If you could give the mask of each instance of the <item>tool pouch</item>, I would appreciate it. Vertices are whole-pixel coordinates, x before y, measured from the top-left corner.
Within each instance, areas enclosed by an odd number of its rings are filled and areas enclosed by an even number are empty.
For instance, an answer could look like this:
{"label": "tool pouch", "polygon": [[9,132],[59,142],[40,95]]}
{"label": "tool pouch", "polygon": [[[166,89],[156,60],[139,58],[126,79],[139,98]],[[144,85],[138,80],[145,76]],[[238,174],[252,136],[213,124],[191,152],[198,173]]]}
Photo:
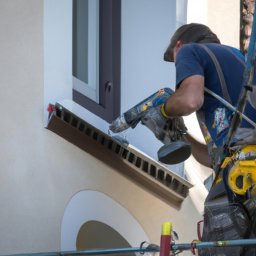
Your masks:
{"label": "tool pouch", "polygon": [[[218,241],[229,240],[244,239],[247,233],[248,233],[249,223],[247,216],[244,210],[238,204],[234,204],[226,203],[228,204],[213,208],[209,209],[205,209],[204,220],[204,225],[202,241]],[[220,255],[237,256],[241,254],[242,248],[240,247],[219,247],[218,248],[214,248],[202,249],[198,251],[200,256]]]}
{"label": "tool pouch", "polygon": [[256,235],[256,196],[254,196],[254,197],[244,202],[244,204],[249,213],[250,217],[250,219],[251,229],[254,235]]}
{"label": "tool pouch", "polygon": [[[235,198],[232,190],[228,186],[227,181],[228,173],[231,167],[227,166],[227,167],[223,169],[223,180],[211,189],[205,203],[204,223],[202,241],[213,241],[245,239],[253,238],[254,237],[251,231],[250,222],[248,212],[246,208]],[[254,255],[254,248],[246,248],[237,246],[239,247],[219,247],[199,250],[199,256],[219,255],[224,256]]]}

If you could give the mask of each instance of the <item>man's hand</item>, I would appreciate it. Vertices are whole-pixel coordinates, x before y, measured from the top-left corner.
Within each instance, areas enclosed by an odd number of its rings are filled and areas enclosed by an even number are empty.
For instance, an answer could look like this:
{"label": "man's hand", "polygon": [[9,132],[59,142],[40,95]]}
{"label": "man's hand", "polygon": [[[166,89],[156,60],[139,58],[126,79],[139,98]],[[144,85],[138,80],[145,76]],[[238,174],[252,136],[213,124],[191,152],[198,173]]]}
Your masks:
{"label": "man's hand", "polygon": [[168,131],[169,123],[170,120],[163,115],[161,111],[162,105],[160,105],[152,107],[145,111],[143,118],[141,119],[141,123],[145,125],[153,132],[157,139],[159,139],[162,143],[167,144],[171,143],[170,142],[169,133]]}
{"label": "man's hand", "polygon": [[174,124],[178,130],[181,130],[184,134],[187,133],[187,129],[188,130],[184,122],[184,119],[181,117],[175,117],[174,119],[173,117],[174,123]]}
{"label": "man's hand", "polygon": [[180,117],[170,118],[166,117],[165,112],[163,115],[162,109],[163,105],[157,105],[159,106],[152,107],[147,110],[141,120],[141,123],[147,126],[154,134],[159,140],[165,144],[169,144],[172,142],[172,138],[174,137],[178,140],[182,138],[182,134],[186,133],[187,129],[185,125],[182,117]]}
{"label": "man's hand", "polygon": [[186,116],[196,111],[203,105],[204,99],[204,77],[200,75],[194,75],[183,80],[179,87],[168,99],[165,104],[165,112],[168,116],[173,117],[182,116]]}

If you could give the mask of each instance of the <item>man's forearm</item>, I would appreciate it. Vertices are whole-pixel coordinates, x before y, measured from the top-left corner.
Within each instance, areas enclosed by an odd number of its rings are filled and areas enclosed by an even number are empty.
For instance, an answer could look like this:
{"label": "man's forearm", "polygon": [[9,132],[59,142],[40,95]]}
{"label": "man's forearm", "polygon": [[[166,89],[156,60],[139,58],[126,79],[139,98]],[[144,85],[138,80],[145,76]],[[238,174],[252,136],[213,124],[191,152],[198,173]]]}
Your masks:
{"label": "man's forearm", "polygon": [[197,161],[201,164],[207,167],[212,168],[212,164],[209,157],[208,152],[207,146],[206,145],[201,143],[194,139],[191,135],[187,133],[184,137],[185,141],[186,141],[192,145],[192,154]]}
{"label": "man's forearm", "polygon": [[184,98],[179,91],[176,91],[174,94],[169,97],[165,104],[165,112],[167,116],[172,117],[186,116],[194,112],[195,110],[190,108],[186,102]]}

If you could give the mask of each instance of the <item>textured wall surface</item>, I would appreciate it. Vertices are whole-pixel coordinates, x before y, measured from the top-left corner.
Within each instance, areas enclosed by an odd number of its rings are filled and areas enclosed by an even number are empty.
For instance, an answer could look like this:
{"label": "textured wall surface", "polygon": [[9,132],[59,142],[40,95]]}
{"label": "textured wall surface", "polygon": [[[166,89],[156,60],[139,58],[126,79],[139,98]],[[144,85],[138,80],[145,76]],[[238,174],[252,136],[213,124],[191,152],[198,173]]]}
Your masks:
{"label": "textured wall surface", "polygon": [[207,192],[195,174],[189,173],[192,181],[196,186],[190,191],[190,195],[184,202],[181,209],[177,209],[159,198],[154,194],[117,171],[112,169],[83,151],[44,128],[43,117],[44,78],[43,11],[43,0],[13,0],[11,1],[0,1],[0,81],[1,89],[0,100],[1,114],[0,137],[0,209],[0,254],[12,254],[32,252],[57,251],[61,249],[61,226],[63,215],[70,199],[78,192],[84,190],[94,190],[104,193],[120,204],[134,216],[152,242],[159,244],[162,223],[166,221],[172,221],[174,228],[179,234],[181,242],[190,242],[196,237],[196,222],[202,219],[203,202]]}
{"label": "textured wall surface", "polygon": [[245,56],[246,54],[247,56],[250,39],[251,34],[252,30],[254,16],[255,8],[255,0],[243,0],[245,1],[241,1],[241,21],[240,40],[240,49]]}

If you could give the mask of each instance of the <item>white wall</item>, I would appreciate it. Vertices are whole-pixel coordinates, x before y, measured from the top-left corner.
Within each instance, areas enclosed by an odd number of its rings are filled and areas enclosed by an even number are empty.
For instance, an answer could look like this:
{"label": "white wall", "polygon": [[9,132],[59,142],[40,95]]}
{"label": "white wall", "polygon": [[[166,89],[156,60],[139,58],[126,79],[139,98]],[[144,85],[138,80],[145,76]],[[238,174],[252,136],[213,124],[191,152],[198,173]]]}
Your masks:
{"label": "white wall", "polygon": [[161,88],[168,87],[174,89],[175,83],[175,72],[174,65],[163,61],[163,55],[170,41],[172,35],[175,31],[176,12],[175,1],[165,0],[123,0],[122,3],[122,63],[122,78],[121,82],[122,86],[121,99],[121,112],[124,112]]}
{"label": "white wall", "polygon": [[[159,1],[155,0],[122,0],[122,41],[121,68],[122,66],[121,81],[122,86],[121,95],[121,112],[124,112],[161,88],[168,87],[174,89],[175,85],[175,71],[174,64],[163,61],[163,55],[176,28],[176,4],[174,0],[163,0]],[[128,138],[131,144],[147,154],[157,160],[157,151],[163,144],[157,140],[151,131],[147,128],[139,124],[136,128],[128,133]],[[170,169],[178,173],[183,174],[183,163],[176,166],[171,166]]]}
{"label": "white wall", "polygon": [[47,107],[49,103],[55,104],[53,103],[66,99],[72,99],[72,0],[67,0],[63,1],[59,0],[44,0],[44,124],[47,125],[47,117],[48,119]]}
{"label": "white wall", "polygon": [[208,0],[186,0],[188,1],[187,4],[188,4],[187,9],[187,23],[199,23],[207,25],[207,21],[208,9],[207,10],[208,4]]}
{"label": "white wall", "polygon": [[[170,39],[176,28],[176,7],[175,0],[142,0],[138,1],[134,0],[122,0],[122,11],[121,60],[121,113],[129,109],[147,97],[163,87],[169,87],[174,89],[175,79],[174,65],[163,61],[163,54],[169,43]],[[72,39],[72,0],[45,0],[44,4],[45,14],[44,24],[45,62],[45,77],[44,96],[45,118],[45,126],[47,123],[47,113],[46,109],[48,104],[58,102],[62,104],[77,115],[106,133],[108,132],[108,123],[103,120],[72,101]],[[150,156],[157,160],[157,151],[163,144],[157,140],[150,130],[140,124],[133,130],[128,132],[128,139],[131,144]],[[184,163],[176,166],[171,166],[170,169],[183,175]],[[58,4],[60,7],[56,12]]]}
{"label": "white wall", "polygon": [[185,24],[187,24],[187,8],[188,8],[187,4],[188,0],[176,0],[176,29],[177,29],[181,26]]}
{"label": "white wall", "polygon": [[[55,82],[48,86],[44,72],[50,72],[50,66],[43,61],[51,57],[45,48],[49,44],[44,41],[44,4],[49,4],[48,0],[14,0],[10,1],[0,1],[0,82],[1,86],[0,103],[1,110],[0,143],[0,238],[0,251],[2,255],[52,251],[61,251],[61,224],[66,207],[73,196],[80,191],[89,190],[98,191],[113,199],[130,213],[140,225],[152,243],[160,244],[161,224],[166,221],[171,221],[180,238],[180,242],[190,242],[196,237],[196,222],[202,219],[203,201],[207,193],[195,176],[191,173],[192,181],[197,185],[193,188],[180,209],[165,201],[118,171],[110,167],[51,132],[44,128],[44,118],[45,102],[59,100],[53,91],[52,98],[45,99],[46,89],[56,84],[60,79],[65,87],[68,83],[67,80],[59,75],[53,76]],[[61,0],[61,7],[54,5],[55,0],[51,0],[57,18],[59,10],[67,10],[70,0]],[[67,67],[60,68],[54,61],[52,69],[61,72]],[[62,37],[63,33],[59,30],[59,36]],[[113,214],[113,218],[117,217]]]}

